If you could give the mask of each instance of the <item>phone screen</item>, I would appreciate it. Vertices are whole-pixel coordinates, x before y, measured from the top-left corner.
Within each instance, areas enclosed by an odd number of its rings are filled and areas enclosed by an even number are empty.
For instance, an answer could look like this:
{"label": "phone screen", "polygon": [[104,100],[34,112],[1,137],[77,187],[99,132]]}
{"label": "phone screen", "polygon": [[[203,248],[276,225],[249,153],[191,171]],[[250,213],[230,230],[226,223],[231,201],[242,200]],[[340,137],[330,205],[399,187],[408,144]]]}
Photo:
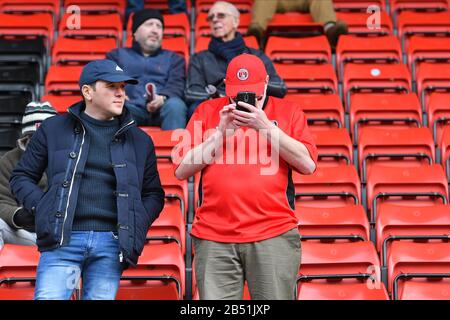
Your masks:
{"label": "phone screen", "polygon": [[[238,92],[237,97],[236,95],[236,104],[237,104],[237,102],[242,101],[251,105],[255,106],[256,100],[256,96],[254,92],[249,92],[245,91],[247,92]],[[250,112],[247,108],[240,106],[241,105],[236,105],[236,108],[238,110],[246,112]]]}

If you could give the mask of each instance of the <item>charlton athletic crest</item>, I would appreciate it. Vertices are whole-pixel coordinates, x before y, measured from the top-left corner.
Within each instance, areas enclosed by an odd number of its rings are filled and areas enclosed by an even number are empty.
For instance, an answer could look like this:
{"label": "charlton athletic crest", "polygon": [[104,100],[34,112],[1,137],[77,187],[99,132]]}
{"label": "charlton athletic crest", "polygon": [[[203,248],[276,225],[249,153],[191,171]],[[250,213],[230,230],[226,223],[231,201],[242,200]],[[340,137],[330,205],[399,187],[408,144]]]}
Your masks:
{"label": "charlton athletic crest", "polygon": [[247,69],[243,68],[242,68],[238,70],[237,74],[237,78],[242,81],[244,81],[248,79],[249,75],[249,73]]}

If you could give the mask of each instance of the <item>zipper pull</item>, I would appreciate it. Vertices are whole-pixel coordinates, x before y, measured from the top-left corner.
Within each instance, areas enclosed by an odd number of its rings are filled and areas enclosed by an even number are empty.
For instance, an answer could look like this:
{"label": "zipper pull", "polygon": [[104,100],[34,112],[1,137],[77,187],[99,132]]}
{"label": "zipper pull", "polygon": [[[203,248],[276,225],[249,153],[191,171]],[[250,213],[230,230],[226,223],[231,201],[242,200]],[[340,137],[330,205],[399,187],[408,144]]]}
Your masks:
{"label": "zipper pull", "polygon": [[122,251],[120,251],[119,256],[119,262],[121,262],[122,264],[123,260],[123,255]]}

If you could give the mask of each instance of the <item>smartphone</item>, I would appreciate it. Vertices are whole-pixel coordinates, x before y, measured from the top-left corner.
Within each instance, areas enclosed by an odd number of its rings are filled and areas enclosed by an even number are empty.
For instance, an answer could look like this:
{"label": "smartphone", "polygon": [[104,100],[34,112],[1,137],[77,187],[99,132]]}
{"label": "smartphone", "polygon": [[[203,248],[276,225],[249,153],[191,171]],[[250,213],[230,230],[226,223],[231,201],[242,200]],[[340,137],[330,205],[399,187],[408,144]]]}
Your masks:
{"label": "smartphone", "polygon": [[146,95],[147,101],[150,102],[154,99],[156,92],[156,88],[154,84],[152,83],[148,83],[145,85]]}
{"label": "smartphone", "polygon": [[237,96],[236,97],[236,109],[240,111],[249,112],[250,112],[248,109],[237,104],[240,101],[242,101],[251,105],[255,106],[256,100],[256,94],[253,92],[245,91],[243,92],[238,92]]}

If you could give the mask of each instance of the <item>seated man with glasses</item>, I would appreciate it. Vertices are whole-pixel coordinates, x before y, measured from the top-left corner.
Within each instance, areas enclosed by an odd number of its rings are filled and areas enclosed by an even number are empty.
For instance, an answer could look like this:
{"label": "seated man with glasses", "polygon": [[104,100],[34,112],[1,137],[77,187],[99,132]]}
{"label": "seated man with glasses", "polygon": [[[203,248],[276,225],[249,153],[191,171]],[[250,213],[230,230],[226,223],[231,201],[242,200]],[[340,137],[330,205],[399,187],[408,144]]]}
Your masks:
{"label": "seated man with glasses", "polygon": [[239,24],[239,19],[240,13],[234,5],[223,1],[218,1],[213,5],[209,11],[207,19],[211,29],[212,38],[207,49],[196,54],[191,57],[187,75],[187,79],[185,97],[189,105],[189,117],[192,115],[198,105],[203,101],[209,98],[213,98],[225,95],[225,86],[223,80],[225,76],[228,63],[235,57],[241,54],[246,53],[252,54],[258,56],[263,62],[268,72],[270,78],[268,86],[268,95],[283,98],[286,92],[286,87],[283,81],[279,76],[269,58],[260,50],[247,47],[241,34],[237,31]]}

